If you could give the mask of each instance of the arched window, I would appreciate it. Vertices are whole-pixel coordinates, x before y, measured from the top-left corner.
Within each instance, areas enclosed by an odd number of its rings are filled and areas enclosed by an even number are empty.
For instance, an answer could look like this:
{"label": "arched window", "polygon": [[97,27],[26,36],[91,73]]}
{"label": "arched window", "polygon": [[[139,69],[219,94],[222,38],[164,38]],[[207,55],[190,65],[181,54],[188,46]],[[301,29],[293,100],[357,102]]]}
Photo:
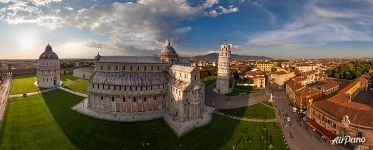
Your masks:
{"label": "arched window", "polygon": [[101,96],[101,100],[103,100],[103,96]]}
{"label": "arched window", "polygon": [[144,100],[144,102],[146,102],[146,101],[147,100],[145,96],[143,100]]}
{"label": "arched window", "polygon": [[134,97],[133,102],[136,102],[136,98],[135,99]]}
{"label": "arched window", "polygon": [[118,66],[116,66],[116,70],[118,70]]}
{"label": "arched window", "polygon": [[125,97],[123,97],[123,102],[125,102]]}
{"label": "arched window", "polygon": [[114,97],[112,97],[112,102],[114,102]]}

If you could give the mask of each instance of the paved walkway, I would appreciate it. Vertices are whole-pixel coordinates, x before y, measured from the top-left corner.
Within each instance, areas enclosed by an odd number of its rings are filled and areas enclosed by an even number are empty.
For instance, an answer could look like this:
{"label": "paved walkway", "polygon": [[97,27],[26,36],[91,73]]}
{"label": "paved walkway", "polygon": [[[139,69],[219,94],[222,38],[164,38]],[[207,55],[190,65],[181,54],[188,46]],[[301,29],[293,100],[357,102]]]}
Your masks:
{"label": "paved walkway", "polygon": [[82,93],[78,92],[65,88],[61,86],[58,88],[62,90],[70,93],[76,95],[83,97],[88,97],[87,94]]}
{"label": "paved walkway", "polygon": [[[47,89],[40,91],[36,92],[24,93],[25,94],[28,96],[35,95],[47,92],[57,89],[55,88],[49,88],[51,89]],[[16,97],[23,97],[23,94],[13,94],[15,95],[10,95],[9,98]]]}
{"label": "paved walkway", "polygon": [[234,96],[227,96],[215,93],[213,90],[215,87],[215,83],[207,87],[206,88],[205,93],[206,95],[205,104],[212,107],[220,109],[227,109],[243,107],[247,106],[252,105],[266,101],[270,98],[270,95],[265,92],[260,94],[256,93]]}
{"label": "paved walkway", "polygon": [[227,117],[232,119],[244,121],[249,122],[278,122],[276,118],[274,119],[252,119],[239,117],[223,114],[225,113],[218,112],[214,112],[217,114],[221,116]]}
{"label": "paved walkway", "polygon": [[261,104],[262,104],[272,109],[275,109],[273,107],[267,104],[262,102]]}

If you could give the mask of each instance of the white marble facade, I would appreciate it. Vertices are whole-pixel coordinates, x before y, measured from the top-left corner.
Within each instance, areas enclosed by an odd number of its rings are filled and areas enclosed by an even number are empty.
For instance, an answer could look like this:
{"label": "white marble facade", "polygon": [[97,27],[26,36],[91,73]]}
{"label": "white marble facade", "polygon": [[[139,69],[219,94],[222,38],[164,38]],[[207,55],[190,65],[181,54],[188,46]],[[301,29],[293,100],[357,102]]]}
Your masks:
{"label": "white marble facade", "polygon": [[134,114],[159,110],[166,110],[165,112],[176,120],[181,122],[197,118],[202,116],[201,111],[203,110],[204,98],[204,84],[200,80],[198,68],[180,65],[178,64],[187,64],[187,60],[179,58],[173,47],[168,43],[159,56],[102,56],[98,54],[95,58],[95,68],[94,72],[89,80],[88,97],[88,108],[98,111],[116,113],[130,113]]}
{"label": "white marble facade", "polygon": [[231,90],[229,86],[230,65],[230,60],[231,52],[230,48],[231,48],[229,44],[222,44],[219,51],[218,64],[218,68],[216,85],[215,92],[216,92],[220,94],[226,94],[230,92],[231,92]]}
{"label": "white marble facade", "polygon": [[57,54],[52,51],[52,47],[48,44],[45,50],[40,56],[37,63],[37,85],[40,87],[45,88],[49,88],[58,87],[60,84],[60,62],[58,58]]}

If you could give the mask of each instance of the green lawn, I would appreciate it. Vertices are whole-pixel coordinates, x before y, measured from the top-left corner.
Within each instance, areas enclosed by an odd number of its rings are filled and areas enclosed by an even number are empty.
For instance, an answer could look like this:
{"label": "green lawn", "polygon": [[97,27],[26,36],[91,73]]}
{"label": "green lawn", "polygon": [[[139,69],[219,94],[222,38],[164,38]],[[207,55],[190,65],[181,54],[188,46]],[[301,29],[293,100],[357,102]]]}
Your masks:
{"label": "green lawn", "polygon": [[216,82],[217,78],[217,76],[210,76],[200,79],[205,83],[205,87],[207,87],[212,84]]}
{"label": "green lawn", "polygon": [[260,103],[258,104],[257,104],[245,107],[238,108],[232,109],[220,109],[219,111],[225,114],[239,117],[248,118],[256,118],[265,119],[263,118],[271,119],[275,118],[275,113],[273,109],[268,107],[261,103]]}
{"label": "green lawn", "polygon": [[257,91],[254,87],[250,86],[235,86],[235,88],[233,89],[231,93],[230,93],[224,95],[231,96],[236,96],[241,94],[239,93],[244,93],[248,94],[257,92]]}
{"label": "green lawn", "polygon": [[[165,123],[160,119],[151,121],[130,123],[122,123],[100,120],[85,116],[69,109],[83,99],[83,98],[58,90],[56,90],[38,95],[26,97],[14,98],[9,99],[8,108],[5,117],[5,123],[0,132],[0,149],[90,149],[177,149],[232,149],[233,145],[238,149],[267,149],[271,140],[276,149],[287,149],[283,140],[278,126],[274,123],[264,123],[244,122],[230,119],[216,115],[213,116],[213,120],[208,125],[193,130],[180,138],[177,138]],[[151,145],[143,147],[143,143],[149,143]],[[266,144],[262,138],[262,136],[268,141]],[[262,130],[265,126],[266,130]]]}
{"label": "green lawn", "polygon": [[63,83],[63,85],[62,86],[67,88],[71,90],[86,94],[87,94],[88,86],[88,81],[77,77],[75,77],[71,75],[63,75],[62,77],[61,75],[61,80]]}
{"label": "green lawn", "polygon": [[35,74],[28,74],[24,75],[17,75],[13,77],[12,82],[12,87],[10,93],[11,95],[16,94],[20,94],[24,93],[35,92],[39,91],[39,87],[38,87],[33,83],[35,83],[37,79]]}

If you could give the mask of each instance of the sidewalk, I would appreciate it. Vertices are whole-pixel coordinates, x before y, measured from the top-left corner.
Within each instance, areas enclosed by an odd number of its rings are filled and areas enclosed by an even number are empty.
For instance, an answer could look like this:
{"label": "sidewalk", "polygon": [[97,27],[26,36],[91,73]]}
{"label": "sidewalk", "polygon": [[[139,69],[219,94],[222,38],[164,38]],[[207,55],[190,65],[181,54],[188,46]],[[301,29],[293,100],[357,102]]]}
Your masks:
{"label": "sidewalk", "polygon": [[26,93],[20,94],[9,95],[9,98],[18,97],[23,97],[23,94],[26,94],[26,96],[30,96],[39,94],[51,91],[56,89],[57,88],[53,88],[49,89],[46,89],[41,91],[35,92]]}
{"label": "sidewalk", "polygon": [[88,97],[87,94],[84,94],[79,92],[73,91],[69,89],[65,88],[61,86],[58,88],[62,90],[70,93],[76,95],[83,97]]}
{"label": "sidewalk", "polygon": [[244,121],[249,122],[278,122],[277,119],[278,118],[270,119],[252,119],[239,117],[227,115],[223,113],[219,112],[214,112],[217,114],[221,116],[227,117],[232,119]]}

